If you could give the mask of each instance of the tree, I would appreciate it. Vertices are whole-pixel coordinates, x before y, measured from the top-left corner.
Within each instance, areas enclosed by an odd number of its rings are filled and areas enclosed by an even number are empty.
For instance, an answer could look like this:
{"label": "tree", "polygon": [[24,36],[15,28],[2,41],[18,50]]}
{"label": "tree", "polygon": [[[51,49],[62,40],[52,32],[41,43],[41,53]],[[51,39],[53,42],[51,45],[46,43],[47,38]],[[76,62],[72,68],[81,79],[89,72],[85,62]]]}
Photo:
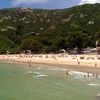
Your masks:
{"label": "tree", "polygon": [[0,53],[6,53],[6,51],[10,51],[12,47],[13,49],[14,45],[13,41],[10,40],[6,37],[2,36],[0,36]]}
{"label": "tree", "polygon": [[42,45],[41,44],[37,39],[33,38],[29,37],[31,38],[28,38],[24,39],[21,45],[21,49],[24,50],[30,50],[34,53],[39,53],[37,52],[41,51]]}
{"label": "tree", "polygon": [[86,47],[87,41],[88,41],[87,34],[85,34],[80,32],[76,32],[74,33],[70,33],[66,39],[66,43],[67,47],[72,49],[77,47],[77,48],[81,49],[85,47]]}

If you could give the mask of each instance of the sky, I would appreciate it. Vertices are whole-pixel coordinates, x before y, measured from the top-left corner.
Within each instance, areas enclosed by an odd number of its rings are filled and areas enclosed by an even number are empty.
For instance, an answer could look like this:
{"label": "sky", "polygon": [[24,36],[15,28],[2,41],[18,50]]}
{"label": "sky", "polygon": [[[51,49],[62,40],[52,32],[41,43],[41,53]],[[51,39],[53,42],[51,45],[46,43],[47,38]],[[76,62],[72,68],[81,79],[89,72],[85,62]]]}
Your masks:
{"label": "sky", "polygon": [[0,8],[6,8],[21,7],[26,7],[35,8],[50,9],[59,9],[68,8],[73,6],[87,4],[88,3],[89,4],[100,3],[100,0],[0,0]]}

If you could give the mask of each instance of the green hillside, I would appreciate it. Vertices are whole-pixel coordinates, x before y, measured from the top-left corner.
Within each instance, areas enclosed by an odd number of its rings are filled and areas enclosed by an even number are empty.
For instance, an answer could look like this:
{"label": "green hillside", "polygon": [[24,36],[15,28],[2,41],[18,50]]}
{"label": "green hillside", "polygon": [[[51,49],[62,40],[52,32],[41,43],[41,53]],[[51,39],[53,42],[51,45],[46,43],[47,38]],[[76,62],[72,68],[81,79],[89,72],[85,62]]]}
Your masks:
{"label": "green hillside", "polygon": [[[89,4],[87,5],[78,6],[67,9],[48,10],[42,9],[21,8],[17,8],[1,9],[0,12],[0,38],[1,38],[5,38],[3,40],[4,42],[0,39],[0,45],[1,47],[0,52],[4,52],[7,50],[8,50],[13,53],[22,51],[23,50],[27,50],[29,49],[33,51],[34,53],[49,52],[55,51],[61,49],[72,49],[76,47],[77,47],[80,49],[87,47],[95,47],[95,43],[96,39],[98,39],[100,35],[100,4],[92,4],[94,5]],[[7,41],[9,41],[7,45],[8,45],[7,48],[3,49],[3,43],[5,45]],[[13,43],[13,47],[12,45]]]}

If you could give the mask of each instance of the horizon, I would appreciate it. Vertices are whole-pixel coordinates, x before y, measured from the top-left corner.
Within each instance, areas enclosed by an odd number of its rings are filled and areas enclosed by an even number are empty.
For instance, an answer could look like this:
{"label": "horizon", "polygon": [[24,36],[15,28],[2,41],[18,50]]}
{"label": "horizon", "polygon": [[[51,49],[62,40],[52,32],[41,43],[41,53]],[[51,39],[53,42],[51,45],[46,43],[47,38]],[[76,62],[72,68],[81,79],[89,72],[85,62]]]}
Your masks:
{"label": "horizon", "polygon": [[52,9],[50,10],[55,9],[61,9],[70,8],[75,6],[87,4],[91,4],[100,3],[100,0],[73,0],[75,1],[71,0],[67,0],[66,2],[66,0],[60,1],[62,0],[55,1],[57,0],[7,0],[5,1],[7,2],[1,1],[0,5],[0,9],[7,8],[25,8],[40,9]]}

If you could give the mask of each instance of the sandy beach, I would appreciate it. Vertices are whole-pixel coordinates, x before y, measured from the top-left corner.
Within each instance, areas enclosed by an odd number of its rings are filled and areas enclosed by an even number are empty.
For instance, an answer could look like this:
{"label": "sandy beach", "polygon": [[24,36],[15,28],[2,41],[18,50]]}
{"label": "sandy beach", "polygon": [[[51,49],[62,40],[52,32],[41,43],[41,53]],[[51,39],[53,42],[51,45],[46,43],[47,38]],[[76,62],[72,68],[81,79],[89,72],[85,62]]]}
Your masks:
{"label": "sandy beach", "polygon": [[75,66],[82,67],[80,68],[84,67],[99,68],[100,68],[100,60],[98,55],[75,55],[59,54],[29,54],[31,55],[23,54],[12,54],[14,55],[8,54],[10,55],[0,55],[0,60],[7,61],[20,62],[33,63],[46,64],[61,65]]}

